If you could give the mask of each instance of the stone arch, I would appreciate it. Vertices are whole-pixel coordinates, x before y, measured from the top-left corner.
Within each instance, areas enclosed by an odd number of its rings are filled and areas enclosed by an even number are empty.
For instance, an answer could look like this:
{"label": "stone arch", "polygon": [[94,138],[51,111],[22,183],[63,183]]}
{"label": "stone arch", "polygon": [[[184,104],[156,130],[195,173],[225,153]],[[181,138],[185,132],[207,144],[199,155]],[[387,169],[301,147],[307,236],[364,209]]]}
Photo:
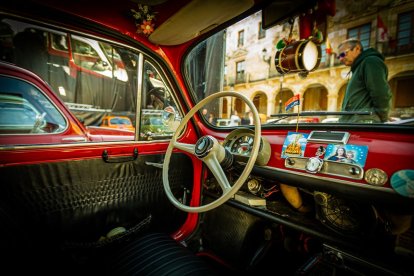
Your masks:
{"label": "stone arch", "polygon": [[[275,109],[274,107],[275,113],[285,113],[285,104],[294,94],[292,90],[288,88],[282,88],[282,90],[278,92],[275,98]],[[287,112],[293,112],[293,109],[292,109]]]}
{"label": "stone arch", "polygon": [[259,113],[266,114],[267,114],[267,105],[268,99],[267,94],[261,91],[258,91],[252,95],[252,99],[253,103],[256,107]]}
{"label": "stone arch", "polygon": [[234,110],[235,110],[240,114],[244,114],[245,110],[245,104],[243,100],[239,98],[235,98],[234,101]]}
{"label": "stone arch", "polygon": [[326,111],[328,107],[328,91],[326,87],[320,84],[312,84],[306,88],[303,94],[302,110],[311,111]]}
{"label": "stone arch", "polygon": [[412,95],[412,85],[414,82],[414,70],[409,70],[411,71],[401,72],[395,75],[389,80],[389,84],[392,92],[392,111],[390,115],[392,117],[398,117],[405,118],[414,116],[414,98]]}

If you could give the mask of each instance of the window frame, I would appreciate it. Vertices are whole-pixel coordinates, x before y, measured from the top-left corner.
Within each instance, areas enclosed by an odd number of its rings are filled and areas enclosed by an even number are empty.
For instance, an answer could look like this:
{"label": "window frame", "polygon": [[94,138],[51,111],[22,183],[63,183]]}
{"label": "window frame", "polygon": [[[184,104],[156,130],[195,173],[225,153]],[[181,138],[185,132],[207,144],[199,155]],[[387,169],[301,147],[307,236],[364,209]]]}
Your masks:
{"label": "window frame", "polygon": [[266,31],[267,30],[263,29],[262,21],[261,20],[258,24],[258,40],[263,39],[266,37]]}
{"label": "window frame", "polygon": [[239,31],[238,30],[237,47],[239,48],[244,46],[244,39],[245,33],[244,29]]}
{"label": "window frame", "polygon": [[[370,47],[371,43],[371,31],[372,33],[371,23],[368,23],[350,28],[347,29],[347,38],[356,38],[360,40],[362,45],[364,48],[365,49]],[[361,36],[367,34],[367,39],[361,39]],[[356,31],[357,35],[355,36],[350,33],[354,31]],[[368,28],[368,31],[360,31],[364,28]]]}
{"label": "window frame", "polygon": [[[414,47],[414,27],[413,29],[414,21],[414,10],[413,10],[411,11],[410,11],[398,14],[397,25],[396,41],[396,45],[399,53],[400,52],[408,51]],[[407,36],[403,37],[404,39],[408,39],[408,43],[403,44],[399,44],[402,38],[400,37],[401,33],[402,26],[401,26],[404,16],[409,16],[408,21],[408,27],[409,27],[406,31],[410,32]]]}
{"label": "window frame", "polygon": [[236,83],[238,83],[244,81],[245,81],[246,75],[245,66],[246,68],[246,62],[245,60],[241,60],[236,62]]}

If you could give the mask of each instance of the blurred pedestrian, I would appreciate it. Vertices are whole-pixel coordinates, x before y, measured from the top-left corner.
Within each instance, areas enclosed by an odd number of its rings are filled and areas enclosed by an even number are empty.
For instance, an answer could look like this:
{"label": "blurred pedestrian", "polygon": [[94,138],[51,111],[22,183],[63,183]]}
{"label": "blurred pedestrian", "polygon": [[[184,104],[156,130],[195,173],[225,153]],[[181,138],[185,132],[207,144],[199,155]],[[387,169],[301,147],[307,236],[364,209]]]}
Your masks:
{"label": "blurred pedestrian", "polygon": [[244,125],[252,125],[253,123],[253,115],[251,111],[247,111],[249,112],[246,112],[244,116],[241,120],[241,124]]}
{"label": "blurred pedestrian", "polygon": [[217,121],[213,113],[209,113],[209,115],[208,119],[209,123],[213,124],[211,125],[216,125]]}
{"label": "blurred pedestrian", "polygon": [[230,118],[230,121],[229,126],[236,126],[240,125],[241,121],[241,119],[238,115],[238,112],[235,110],[234,110]]}

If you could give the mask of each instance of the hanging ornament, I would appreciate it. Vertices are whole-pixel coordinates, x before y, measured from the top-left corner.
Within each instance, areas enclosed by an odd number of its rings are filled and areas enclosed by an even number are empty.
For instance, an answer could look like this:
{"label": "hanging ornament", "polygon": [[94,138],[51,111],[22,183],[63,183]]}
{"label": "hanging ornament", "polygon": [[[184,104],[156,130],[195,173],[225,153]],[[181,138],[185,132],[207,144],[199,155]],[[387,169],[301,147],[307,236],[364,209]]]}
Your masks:
{"label": "hanging ornament", "polygon": [[278,51],[284,48],[288,45],[294,42],[296,40],[294,39],[293,38],[293,32],[294,20],[292,19],[290,19],[289,22],[291,24],[289,33],[288,38],[284,38],[280,39],[276,45],[276,48]]}
{"label": "hanging ornament", "polygon": [[130,10],[135,20],[135,24],[137,27],[137,33],[144,34],[145,36],[149,36],[154,30],[155,24],[153,23],[155,20],[155,13],[152,12],[150,7],[147,5],[138,4],[138,10],[132,9]]}
{"label": "hanging ornament", "polygon": [[316,21],[313,22],[313,26],[312,35],[308,38],[311,39],[315,44],[320,45],[323,41],[323,36],[322,32],[318,29]]}

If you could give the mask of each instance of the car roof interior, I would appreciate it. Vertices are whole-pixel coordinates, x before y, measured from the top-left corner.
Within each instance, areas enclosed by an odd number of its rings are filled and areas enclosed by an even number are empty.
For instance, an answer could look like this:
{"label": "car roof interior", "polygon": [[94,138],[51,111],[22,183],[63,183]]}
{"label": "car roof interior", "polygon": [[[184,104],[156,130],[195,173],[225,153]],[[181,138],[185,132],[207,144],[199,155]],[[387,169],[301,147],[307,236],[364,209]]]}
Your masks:
{"label": "car roof interior", "polygon": [[135,28],[128,13],[131,9],[136,9],[139,4],[144,5],[149,5],[156,16],[156,30],[148,37],[149,41],[157,45],[164,45],[168,46],[179,45],[201,37],[202,35],[222,29],[241,19],[246,15],[263,9],[263,28],[268,28],[278,23],[281,23],[308,10],[316,5],[317,0],[295,0],[291,1],[275,0],[197,0],[125,0],[117,1],[117,5],[111,5],[110,10],[98,0],[87,1],[87,5],[84,1],[76,0],[72,1],[70,6],[65,5],[65,2],[58,2],[51,0],[32,0],[38,5],[45,5],[51,8],[59,10],[71,11],[88,19],[92,19],[108,25],[108,18],[113,18],[115,23],[111,27],[116,28],[115,24],[126,25],[131,24],[131,31]]}
{"label": "car roof interior", "polygon": [[[238,18],[242,18],[245,13],[251,13],[263,9],[263,22],[266,23],[265,28],[270,27],[278,23],[283,22],[293,17],[315,5],[317,1],[296,0],[288,1],[244,0],[228,0],[224,1],[218,0],[211,0],[207,1],[203,0],[183,1],[179,1],[180,5],[176,5],[176,9],[170,14],[166,13],[164,6],[169,10],[171,7],[171,0],[167,1],[164,1],[159,7],[159,14],[167,14],[167,17],[160,16],[159,25],[148,39],[153,43],[161,45],[178,45],[189,41],[199,36],[214,30],[223,28],[235,22]],[[147,1],[135,0],[134,2],[145,4],[152,1]],[[154,6],[154,10],[158,11],[158,7]]]}

